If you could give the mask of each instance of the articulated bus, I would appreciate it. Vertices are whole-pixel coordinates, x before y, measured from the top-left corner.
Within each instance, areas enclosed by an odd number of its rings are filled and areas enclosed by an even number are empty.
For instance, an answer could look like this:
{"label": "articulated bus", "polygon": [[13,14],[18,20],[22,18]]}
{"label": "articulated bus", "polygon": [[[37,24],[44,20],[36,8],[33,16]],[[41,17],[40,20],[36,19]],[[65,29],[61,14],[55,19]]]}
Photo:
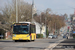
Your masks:
{"label": "articulated bus", "polygon": [[22,23],[23,22],[19,23],[14,23],[13,28],[13,34],[12,39],[16,42],[20,40],[24,40],[33,41],[36,39],[36,28],[35,24],[34,24],[30,22],[26,22]]}

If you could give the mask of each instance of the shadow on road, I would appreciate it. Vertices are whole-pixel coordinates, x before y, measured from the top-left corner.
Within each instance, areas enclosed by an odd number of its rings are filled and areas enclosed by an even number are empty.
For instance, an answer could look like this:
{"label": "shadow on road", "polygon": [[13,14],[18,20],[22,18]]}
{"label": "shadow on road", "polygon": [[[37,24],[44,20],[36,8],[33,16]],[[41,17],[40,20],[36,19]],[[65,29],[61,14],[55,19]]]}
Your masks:
{"label": "shadow on road", "polygon": [[67,39],[67,40],[60,42],[63,43],[75,43],[75,39]]}
{"label": "shadow on road", "polygon": [[[12,41],[8,40],[1,40],[0,42],[14,42],[16,41],[10,40]],[[19,40],[16,42],[28,42],[30,41],[24,40]],[[31,42],[32,42],[32,41],[31,40]]]}
{"label": "shadow on road", "polygon": [[51,43],[56,43],[54,42],[48,42]]}
{"label": "shadow on road", "polygon": [[21,48],[32,49],[45,49],[47,48],[37,47],[19,47],[17,48]]}
{"label": "shadow on road", "polygon": [[73,49],[75,49],[75,39],[65,39],[67,40],[63,41],[54,48],[55,49],[66,49],[64,48],[70,49],[68,48]]}

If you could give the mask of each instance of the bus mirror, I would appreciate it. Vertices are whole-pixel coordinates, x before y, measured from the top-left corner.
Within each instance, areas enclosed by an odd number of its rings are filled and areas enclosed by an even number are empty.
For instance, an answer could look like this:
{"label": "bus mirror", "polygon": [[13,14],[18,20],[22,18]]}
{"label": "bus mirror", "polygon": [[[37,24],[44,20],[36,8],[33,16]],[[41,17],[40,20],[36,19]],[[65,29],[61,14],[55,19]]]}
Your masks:
{"label": "bus mirror", "polygon": [[12,25],[11,28],[12,30]]}

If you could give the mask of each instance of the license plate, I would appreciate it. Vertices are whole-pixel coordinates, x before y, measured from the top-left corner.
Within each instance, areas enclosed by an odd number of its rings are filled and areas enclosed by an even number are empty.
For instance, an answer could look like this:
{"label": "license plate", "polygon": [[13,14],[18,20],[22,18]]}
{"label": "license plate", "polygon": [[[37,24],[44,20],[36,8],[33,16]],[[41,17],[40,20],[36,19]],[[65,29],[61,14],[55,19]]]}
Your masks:
{"label": "license plate", "polygon": [[19,38],[19,40],[22,40],[22,38]]}

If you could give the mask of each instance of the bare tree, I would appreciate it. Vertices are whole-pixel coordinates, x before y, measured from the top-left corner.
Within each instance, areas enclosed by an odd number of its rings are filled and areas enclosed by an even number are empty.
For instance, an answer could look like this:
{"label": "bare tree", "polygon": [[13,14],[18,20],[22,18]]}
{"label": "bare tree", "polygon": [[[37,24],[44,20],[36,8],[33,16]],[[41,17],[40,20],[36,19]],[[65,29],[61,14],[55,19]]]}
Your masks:
{"label": "bare tree", "polygon": [[[16,1],[14,0],[12,0],[10,4],[8,0],[8,4],[7,2],[4,7],[0,8],[1,13],[2,11],[3,20],[5,23],[9,23],[8,27],[12,25],[16,20]],[[31,21],[31,4],[29,4],[23,1],[18,0],[18,12],[19,16],[18,14],[19,21]],[[22,18],[20,17],[25,16]]]}

